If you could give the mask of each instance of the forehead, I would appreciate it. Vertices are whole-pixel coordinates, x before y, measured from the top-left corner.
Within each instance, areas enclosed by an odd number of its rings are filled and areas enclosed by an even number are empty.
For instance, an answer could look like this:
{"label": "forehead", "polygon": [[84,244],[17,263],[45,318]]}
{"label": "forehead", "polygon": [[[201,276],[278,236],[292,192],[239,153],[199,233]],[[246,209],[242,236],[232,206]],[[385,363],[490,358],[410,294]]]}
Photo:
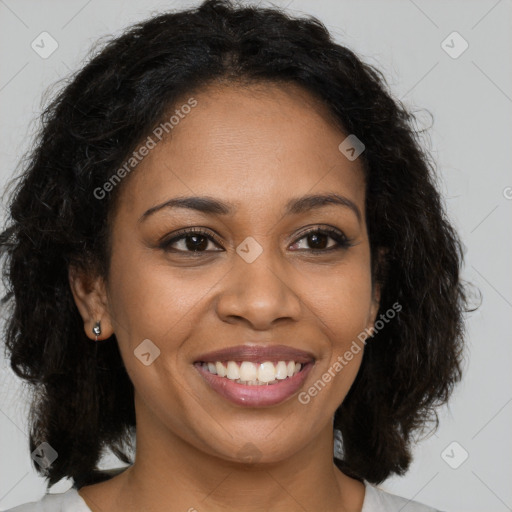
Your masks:
{"label": "forehead", "polygon": [[[253,213],[264,208],[283,206],[287,198],[309,193],[332,191],[348,196],[363,209],[365,184],[362,166],[358,160],[350,161],[339,151],[338,146],[348,136],[330,121],[327,106],[296,85],[257,84],[248,86],[225,85],[208,87],[192,95],[197,105],[186,114],[182,114],[166,138],[156,144],[139,164],[129,179],[121,198],[120,208],[129,206],[130,210],[139,213],[155,204],[176,196],[206,195],[221,198]],[[169,116],[181,106],[179,102]],[[190,98],[184,97],[183,104]]]}

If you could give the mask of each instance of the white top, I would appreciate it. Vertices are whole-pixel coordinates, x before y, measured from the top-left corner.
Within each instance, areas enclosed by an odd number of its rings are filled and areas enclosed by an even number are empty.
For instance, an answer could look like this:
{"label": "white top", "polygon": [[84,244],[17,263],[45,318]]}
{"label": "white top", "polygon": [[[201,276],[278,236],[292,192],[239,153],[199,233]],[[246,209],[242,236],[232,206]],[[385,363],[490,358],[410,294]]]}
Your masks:
{"label": "white top", "polygon": [[[386,492],[364,481],[366,491],[363,506],[361,512],[441,512],[436,509],[430,507]],[[13,508],[5,512],[92,512],[83,499],[78,493],[76,489],[72,488],[63,493],[47,494],[39,501],[25,504]]]}

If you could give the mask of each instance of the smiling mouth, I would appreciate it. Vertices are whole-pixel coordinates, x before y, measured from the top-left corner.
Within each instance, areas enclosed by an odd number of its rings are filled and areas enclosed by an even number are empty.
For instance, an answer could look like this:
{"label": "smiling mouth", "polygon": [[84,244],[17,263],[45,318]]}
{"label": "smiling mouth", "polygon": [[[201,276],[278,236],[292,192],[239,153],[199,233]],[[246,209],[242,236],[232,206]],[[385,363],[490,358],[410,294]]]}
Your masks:
{"label": "smiling mouth", "polygon": [[290,399],[302,386],[315,363],[314,353],[284,345],[270,345],[266,346],[246,344],[221,349],[196,356],[194,367],[209,387],[219,395],[238,406],[249,407],[264,407],[278,405]]}
{"label": "smiling mouth", "polygon": [[197,362],[196,364],[205,371],[222,378],[241,384],[248,386],[253,386],[274,385],[291,378],[299,373],[304,368],[304,364],[292,360],[288,361],[264,361],[260,363],[256,363],[251,361],[233,361]]}

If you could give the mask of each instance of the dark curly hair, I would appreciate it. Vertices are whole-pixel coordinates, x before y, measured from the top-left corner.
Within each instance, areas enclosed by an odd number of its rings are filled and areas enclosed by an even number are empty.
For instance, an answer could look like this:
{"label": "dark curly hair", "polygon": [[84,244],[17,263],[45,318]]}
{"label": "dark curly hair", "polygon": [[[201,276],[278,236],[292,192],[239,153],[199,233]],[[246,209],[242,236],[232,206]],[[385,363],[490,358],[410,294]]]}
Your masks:
{"label": "dark curly hair", "polygon": [[61,89],[42,114],[42,126],[10,198],[10,217],[0,237],[6,293],[2,300],[11,310],[5,327],[6,353],[16,374],[30,384],[34,392],[30,414],[30,451],[46,440],[60,455],[47,469],[34,465],[48,480],[48,488],[65,476],[73,479],[75,488],[105,479],[96,468],[104,449],[109,449],[126,464],[132,462],[128,452],[135,427],[134,392],[116,343],[92,344],[85,334],[82,320],[72,296],[67,274],[70,264],[105,277],[109,276],[111,219],[123,182],[99,201],[94,195],[182,97],[213,83],[295,83],[323,102],[342,132],[356,135],[367,147],[360,157],[366,178],[366,214],[372,261],[372,278],[381,285],[380,314],[397,301],[404,307],[398,316],[368,342],[357,378],[335,415],[334,428],[341,432],[345,453],[333,461],[345,474],[377,484],[393,473],[403,474],[410,464],[413,435],[438,422],[435,407],[446,402],[461,374],[468,293],[460,275],[463,258],[462,244],[448,219],[436,184],[435,167],[414,126],[415,116],[393,97],[381,72],[360,60],[352,51],[334,42],[324,25],[314,17],[293,17],[278,9],[235,5],[226,0],[208,0],[194,9],[158,15],[131,27],[118,37],[111,40]]}

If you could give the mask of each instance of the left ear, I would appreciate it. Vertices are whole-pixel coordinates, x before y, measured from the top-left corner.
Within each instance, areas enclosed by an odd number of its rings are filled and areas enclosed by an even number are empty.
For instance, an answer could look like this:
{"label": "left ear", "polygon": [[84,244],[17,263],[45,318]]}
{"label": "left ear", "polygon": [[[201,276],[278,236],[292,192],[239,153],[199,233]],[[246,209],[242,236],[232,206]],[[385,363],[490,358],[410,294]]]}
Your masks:
{"label": "left ear", "polygon": [[[369,318],[368,328],[374,328],[374,326],[380,305],[381,295],[381,284],[376,280],[376,276],[383,273],[377,270],[374,275],[375,278],[372,284],[372,300],[370,309]],[[376,265],[376,269],[382,270],[383,268],[385,271],[386,260],[386,256],[389,250],[385,248],[379,248],[378,253]]]}
{"label": "left ear", "polygon": [[368,324],[367,328],[371,330],[374,326],[379,308],[380,304],[380,296],[381,292],[380,285],[374,282],[372,294],[372,299],[369,316]]}

